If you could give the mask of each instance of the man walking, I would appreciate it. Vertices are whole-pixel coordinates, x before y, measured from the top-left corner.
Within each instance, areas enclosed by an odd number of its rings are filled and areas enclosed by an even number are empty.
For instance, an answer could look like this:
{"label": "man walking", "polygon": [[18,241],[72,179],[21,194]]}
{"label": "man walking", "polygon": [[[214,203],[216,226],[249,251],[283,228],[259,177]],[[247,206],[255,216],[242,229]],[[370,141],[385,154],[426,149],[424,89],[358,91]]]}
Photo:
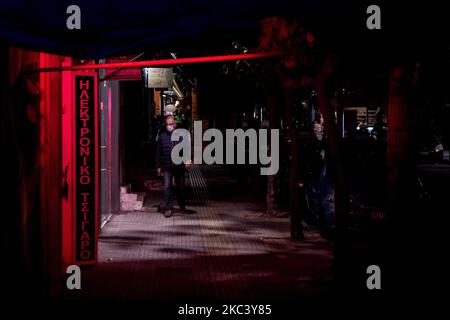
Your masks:
{"label": "man walking", "polygon": [[163,199],[160,208],[166,218],[172,217],[173,205],[173,180],[175,180],[178,202],[181,212],[186,212],[185,205],[185,170],[189,168],[189,164],[184,164],[182,163],[178,165],[174,164],[171,157],[172,149],[181,141],[172,141],[171,138],[173,132],[176,128],[176,123],[173,116],[168,116],[165,120],[165,126],[163,126],[158,135],[156,155],[157,176],[163,175],[164,184],[163,189]]}

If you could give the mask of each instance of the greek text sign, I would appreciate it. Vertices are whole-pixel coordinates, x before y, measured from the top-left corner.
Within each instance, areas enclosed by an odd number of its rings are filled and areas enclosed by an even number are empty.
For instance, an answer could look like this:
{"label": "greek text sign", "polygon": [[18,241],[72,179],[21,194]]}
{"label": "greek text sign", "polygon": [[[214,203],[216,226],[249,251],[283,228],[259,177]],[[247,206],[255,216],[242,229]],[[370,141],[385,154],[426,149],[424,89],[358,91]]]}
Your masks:
{"label": "greek text sign", "polygon": [[74,218],[75,254],[74,260],[78,264],[87,264],[96,263],[97,259],[98,215],[98,134],[97,81],[97,75],[94,73],[78,73],[74,75],[75,118],[76,123],[75,128],[76,133],[75,152],[75,167],[76,183],[75,200],[76,206]]}

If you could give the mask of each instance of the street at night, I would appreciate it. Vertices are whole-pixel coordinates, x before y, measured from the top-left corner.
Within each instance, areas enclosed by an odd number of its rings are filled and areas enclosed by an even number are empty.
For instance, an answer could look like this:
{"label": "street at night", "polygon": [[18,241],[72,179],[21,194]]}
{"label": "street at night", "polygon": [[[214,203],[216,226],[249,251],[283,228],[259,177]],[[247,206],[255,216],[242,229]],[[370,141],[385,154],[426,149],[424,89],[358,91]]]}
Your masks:
{"label": "street at night", "polygon": [[139,317],[144,312],[149,319],[228,319],[306,319],[308,313],[366,317],[395,309],[410,313],[425,308],[431,320],[441,305],[447,280],[445,265],[447,248],[450,174],[450,23],[444,4],[317,0],[181,1],[44,1],[0,2],[0,110],[3,171],[1,259],[2,295],[0,304],[65,316]]}

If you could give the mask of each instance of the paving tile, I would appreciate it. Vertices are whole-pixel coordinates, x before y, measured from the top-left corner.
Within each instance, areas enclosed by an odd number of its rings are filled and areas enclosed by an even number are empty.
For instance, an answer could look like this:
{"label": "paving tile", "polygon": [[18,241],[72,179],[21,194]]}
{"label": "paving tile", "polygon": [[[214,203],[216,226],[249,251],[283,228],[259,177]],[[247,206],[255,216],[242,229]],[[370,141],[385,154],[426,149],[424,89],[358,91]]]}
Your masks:
{"label": "paving tile", "polygon": [[313,288],[301,284],[313,279],[318,279],[330,270],[332,255],[331,245],[323,240],[315,230],[307,230],[305,242],[292,242],[289,238],[289,217],[273,218],[261,217],[261,204],[252,202],[213,200],[208,187],[208,167],[194,166],[189,173],[189,185],[194,195],[189,208],[197,213],[188,215],[177,213],[171,218],[166,218],[153,207],[160,199],[154,198],[146,201],[145,211],[114,215],[102,231],[99,243],[99,265],[83,270],[84,279],[82,292],[65,292],[65,298],[70,299],[158,300],[188,298],[231,299],[253,299],[303,294],[309,290],[322,293],[330,290],[327,281]]}

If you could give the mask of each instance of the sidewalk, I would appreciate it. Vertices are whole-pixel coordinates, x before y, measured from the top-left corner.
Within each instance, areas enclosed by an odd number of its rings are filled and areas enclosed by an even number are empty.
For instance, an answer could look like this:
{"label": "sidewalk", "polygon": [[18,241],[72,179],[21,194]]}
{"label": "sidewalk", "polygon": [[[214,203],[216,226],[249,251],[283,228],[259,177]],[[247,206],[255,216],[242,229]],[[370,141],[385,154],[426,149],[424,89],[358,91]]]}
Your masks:
{"label": "sidewalk", "polygon": [[323,240],[315,230],[306,229],[304,242],[292,242],[289,238],[289,218],[269,218],[261,216],[262,204],[248,201],[241,198],[231,199],[224,197],[212,198],[210,188],[224,188],[224,183],[233,184],[213,168],[194,166],[189,172],[194,201],[188,202],[188,208],[194,210],[195,214],[182,214],[175,212],[173,218],[167,218],[156,212],[159,199],[152,193],[146,204],[145,211],[125,213],[113,216],[100,235],[99,250],[99,265],[83,269],[82,290],[67,291],[64,296],[69,299],[159,300],[174,299],[245,299],[274,298],[278,299],[321,296],[332,293],[330,269],[332,256],[331,245]]}

